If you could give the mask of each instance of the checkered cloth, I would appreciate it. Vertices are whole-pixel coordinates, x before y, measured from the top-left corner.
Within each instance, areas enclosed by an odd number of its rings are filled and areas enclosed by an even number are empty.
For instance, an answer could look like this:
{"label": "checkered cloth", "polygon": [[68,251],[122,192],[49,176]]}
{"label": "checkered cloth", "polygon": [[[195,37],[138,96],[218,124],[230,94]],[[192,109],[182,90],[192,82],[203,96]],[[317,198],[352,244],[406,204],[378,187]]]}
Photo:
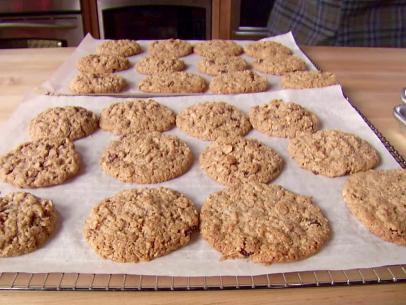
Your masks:
{"label": "checkered cloth", "polygon": [[311,45],[329,45],[352,46],[381,47],[406,47],[406,0],[288,0],[275,0],[268,23],[271,36],[291,31],[299,43]]}

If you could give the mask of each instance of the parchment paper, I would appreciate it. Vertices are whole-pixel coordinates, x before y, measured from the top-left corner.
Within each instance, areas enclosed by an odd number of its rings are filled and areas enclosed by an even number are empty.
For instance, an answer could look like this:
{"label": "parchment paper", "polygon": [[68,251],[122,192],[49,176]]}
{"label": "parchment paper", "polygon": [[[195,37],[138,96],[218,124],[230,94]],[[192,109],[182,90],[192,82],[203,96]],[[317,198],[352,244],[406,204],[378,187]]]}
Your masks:
{"label": "parchment paper", "polygon": [[[48,94],[55,95],[76,95],[71,92],[69,88],[70,82],[78,72],[75,67],[80,58],[89,54],[94,54],[96,51],[96,46],[104,41],[95,39],[88,34],[82,41],[65,63],[61,65],[49,80],[42,84],[41,89]],[[137,55],[129,57],[131,68],[125,71],[115,73],[125,78],[129,84],[128,89],[118,94],[97,94],[95,95],[118,96],[157,96],[160,94],[151,94],[142,92],[138,90],[138,83],[147,76],[135,71],[134,64],[147,55],[147,50],[151,41],[145,40],[140,40],[139,42],[144,51]],[[291,49],[295,55],[303,59],[311,70],[315,70],[315,66],[311,62],[300,49],[297,45],[291,32],[285,34],[263,39],[261,40],[269,40],[278,42],[285,45]],[[206,74],[201,72],[197,69],[197,64],[202,58],[194,53],[180,59],[185,61],[187,68],[185,71],[198,74],[204,78],[209,82],[212,77]],[[280,77],[265,74],[255,71],[267,79],[270,85],[268,91],[272,91],[280,89]],[[244,54],[241,56],[250,64],[254,59]],[[252,42],[253,41],[235,41],[242,46]],[[190,41],[192,44],[199,41]],[[175,96],[180,94],[169,94]],[[197,94],[187,94],[190,95],[199,95]],[[209,94],[207,91],[205,94]]]}
{"label": "parchment paper", "polygon": [[[76,141],[75,144],[82,157],[82,170],[77,177],[59,186],[28,190],[35,195],[53,200],[60,215],[59,226],[56,233],[44,247],[32,253],[18,257],[0,259],[0,272],[71,272],[94,273],[120,273],[154,275],[193,276],[228,275],[253,275],[269,273],[327,269],[331,270],[368,267],[406,263],[406,248],[383,241],[367,231],[348,211],[341,197],[341,190],[346,177],[330,178],[315,175],[298,167],[287,155],[287,139],[271,138],[252,130],[247,136],[257,139],[274,148],[284,159],[286,163],[282,173],[273,183],[281,185],[294,192],[313,197],[315,204],[319,205],[330,221],[333,233],[330,241],[319,253],[307,259],[293,263],[275,264],[271,266],[256,264],[243,260],[232,260],[220,261],[220,255],[214,250],[197,234],[189,245],[168,255],[146,263],[128,264],[116,263],[99,258],[82,237],[82,226],[92,207],[105,198],[125,189],[145,186],[133,184],[124,184],[103,173],[98,164],[100,156],[105,148],[115,136],[100,130],[89,137]],[[161,103],[178,112],[188,106],[201,101],[214,100],[222,100],[235,105],[246,112],[254,105],[268,102],[275,98],[281,98],[287,101],[294,101],[308,108],[319,116],[324,128],[334,128],[353,133],[365,139],[379,151],[382,161],[379,167],[386,169],[399,167],[376,136],[343,97],[340,86],[333,86],[329,88],[301,90],[287,90],[246,95],[222,96],[200,96],[155,98]],[[22,104],[9,120],[1,127],[0,154],[4,154],[22,142],[28,140],[27,129],[30,120],[38,113],[52,106],[77,105],[85,107],[98,113],[105,107],[118,99],[110,97],[75,97],[37,96]],[[178,135],[191,147],[196,159],[191,170],[179,178],[163,183],[146,187],[166,186],[184,193],[200,208],[209,194],[224,188],[210,179],[199,169],[198,156],[208,143],[188,136],[176,128],[167,133]],[[1,194],[20,190],[7,184],[0,183]]]}

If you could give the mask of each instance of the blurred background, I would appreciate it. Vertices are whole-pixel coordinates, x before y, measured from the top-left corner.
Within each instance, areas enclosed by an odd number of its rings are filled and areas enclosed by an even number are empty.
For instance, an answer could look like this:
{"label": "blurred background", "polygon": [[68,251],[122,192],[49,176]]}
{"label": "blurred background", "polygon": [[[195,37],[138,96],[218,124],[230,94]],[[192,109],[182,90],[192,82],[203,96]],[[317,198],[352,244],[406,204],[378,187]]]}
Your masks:
{"label": "blurred background", "polygon": [[163,39],[170,38],[193,39],[258,39],[287,32],[291,30],[299,44],[318,45],[389,47],[406,47],[406,0],[345,0],[341,1],[335,0],[306,1],[300,0],[82,0],[0,0],[0,48],[53,47],[77,46],[87,32],[97,38],[120,39]]}

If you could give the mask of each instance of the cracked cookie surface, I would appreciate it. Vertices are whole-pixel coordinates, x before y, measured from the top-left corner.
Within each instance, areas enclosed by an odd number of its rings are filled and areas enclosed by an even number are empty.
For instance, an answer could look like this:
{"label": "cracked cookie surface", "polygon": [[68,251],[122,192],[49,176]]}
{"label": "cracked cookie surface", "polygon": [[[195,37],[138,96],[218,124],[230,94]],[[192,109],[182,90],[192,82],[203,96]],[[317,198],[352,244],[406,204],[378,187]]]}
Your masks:
{"label": "cracked cookie surface", "polygon": [[96,114],[82,107],[76,106],[66,106],[64,107],[54,107],[42,112],[32,119],[29,126],[29,132],[32,139],[36,140],[42,138],[67,138],[73,140],[85,137],[97,130],[99,121]]}
{"label": "cracked cookie surface", "polygon": [[239,55],[243,52],[243,48],[238,44],[232,40],[228,40],[214,39],[215,40],[210,40],[197,43],[194,46],[194,53],[195,53],[203,57],[211,58],[215,58],[219,56],[233,57]]}
{"label": "cracked cookie surface", "polygon": [[194,231],[198,230],[199,222],[198,213],[192,201],[179,192],[162,187],[154,189],[132,189],[123,191],[100,202],[91,212],[85,223],[83,234],[90,246],[102,257],[117,262],[131,262],[148,261],[167,254],[186,245],[190,240]]}
{"label": "cracked cookie surface", "polygon": [[124,39],[120,39],[122,40],[113,40],[105,41],[98,45],[95,51],[99,54],[112,55],[128,57],[131,56],[136,55],[142,52],[142,48],[141,47],[136,41],[132,40]]}
{"label": "cracked cookie surface", "polygon": [[264,133],[269,136],[274,137],[278,137],[293,138],[302,134],[308,133],[312,133],[318,130],[320,125],[320,122],[316,115],[298,104],[292,103],[286,103],[281,100],[277,99],[267,104],[258,105],[251,108],[249,113],[250,121],[253,127],[259,131]]}
{"label": "cracked cookie surface", "polygon": [[365,171],[375,167],[379,162],[380,159],[377,151],[366,141],[352,134],[336,130],[321,130],[311,134],[304,134],[289,141],[288,148],[289,155],[297,162],[300,167],[312,171],[315,175],[319,174],[330,177],[336,177],[355,173],[361,171]]}
{"label": "cracked cookie surface", "polygon": [[258,74],[252,71],[237,71],[218,75],[212,79],[209,85],[209,90],[211,93],[226,94],[249,93],[261,92],[266,91],[268,87],[268,83],[266,79]]}
{"label": "cracked cookie surface", "polygon": [[42,246],[47,241],[54,230],[57,219],[57,215],[52,201],[39,198],[29,193],[20,192],[10,193],[3,197],[0,197],[0,257],[6,257],[22,255],[33,251]]}
{"label": "cracked cookie surface", "polygon": [[372,170],[352,175],[348,178],[343,188],[342,194],[347,206],[355,217],[371,232],[381,239],[401,245],[406,246],[406,170],[402,169],[395,169],[391,170]]}
{"label": "cracked cookie surface", "polygon": [[13,150],[0,158],[0,178],[6,182],[21,188],[35,188],[55,185],[60,184],[77,174],[80,168],[80,156],[75,150],[74,144],[68,139],[63,139],[53,138],[51,139],[40,139],[35,141],[23,143]]}
{"label": "cracked cookie surface", "polygon": [[132,99],[121,102],[117,102],[104,109],[101,114],[100,121],[100,126],[103,130],[112,131],[113,133],[121,135],[127,133],[143,133],[157,131],[161,132],[170,129],[175,126],[175,113],[167,107],[151,99],[146,100],[138,99]]}
{"label": "cracked cookie surface", "polygon": [[266,58],[262,58],[255,60],[252,64],[255,69],[261,72],[269,74],[278,75],[283,75],[290,72],[303,71],[307,70],[307,66],[305,62],[301,59],[295,56],[281,54],[283,55],[278,55]]}
{"label": "cracked cookie surface", "polygon": [[167,56],[174,57],[183,57],[188,55],[193,52],[193,48],[191,44],[184,40],[176,39],[171,38],[166,40],[158,40],[151,43],[149,48],[149,52],[158,56],[163,57]]}
{"label": "cracked cookie surface", "polygon": [[291,55],[293,51],[289,48],[280,43],[272,41],[258,41],[249,44],[244,47],[244,49],[245,53],[255,58],[265,58],[274,56],[280,54]]}
{"label": "cracked cookie surface", "polygon": [[209,75],[215,76],[220,74],[246,70],[249,68],[247,62],[243,58],[239,57],[229,56],[230,57],[222,56],[210,58],[205,58],[201,60],[198,64],[198,68],[200,71]]}
{"label": "cracked cookie surface", "polygon": [[222,184],[229,185],[254,181],[255,182],[267,183],[276,178],[281,172],[284,163],[282,158],[271,148],[254,139],[248,139],[240,137],[231,137],[227,138],[219,138],[204,150],[200,156],[200,165],[202,169],[209,177]]}
{"label": "cracked cookie surface", "polygon": [[78,94],[84,94],[107,93],[118,93],[124,90],[127,85],[126,80],[122,77],[118,75],[108,74],[99,74],[89,73],[83,74],[83,73],[75,76],[75,78],[71,81],[70,85],[70,89],[73,93]]}
{"label": "cracked cookie surface", "polygon": [[201,210],[201,232],[204,239],[226,259],[231,258],[248,258],[254,262],[267,264],[296,261],[313,255],[320,250],[330,237],[330,229],[328,221],[319,208],[311,202],[311,198],[295,194],[278,185],[269,185],[258,183],[244,183],[226,189],[226,190],[211,194],[206,200]]}
{"label": "cracked cookie surface", "polygon": [[203,78],[198,75],[186,72],[173,72],[171,73],[162,73],[151,75],[144,79],[139,83],[139,90],[144,92],[155,93],[200,93],[205,91],[207,87],[207,83]]}
{"label": "cracked cookie surface", "polygon": [[154,132],[142,135],[136,135],[128,134],[123,136],[118,140],[111,143],[102,155],[100,163],[104,171],[111,176],[123,182],[146,184],[153,183],[157,183],[169,180],[184,174],[191,166],[193,162],[193,156],[191,151],[187,144],[175,136],[162,134],[157,132]]}
{"label": "cracked cookie surface", "polygon": [[127,58],[122,56],[106,55],[101,55],[91,54],[80,58],[77,64],[77,68],[80,72],[85,73],[97,73],[95,74],[111,73],[126,70],[131,66]]}
{"label": "cracked cookie surface", "polygon": [[150,55],[140,60],[135,64],[135,68],[139,73],[148,75],[156,73],[168,73],[172,72],[181,71],[185,69],[186,67],[185,63],[181,60],[175,57],[163,56]]}
{"label": "cracked cookie surface", "polygon": [[224,102],[203,102],[191,106],[185,109],[176,116],[176,126],[190,135],[200,139],[209,141],[217,139],[218,137],[239,136],[243,136],[249,132],[252,128],[247,116],[237,108]]}
{"label": "cracked cookie surface", "polygon": [[299,89],[316,88],[325,87],[333,85],[338,84],[335,74],[330,72],[310,71],[298,71],[294,72],[288,73],[282,76],[282,87],[286,89]]}

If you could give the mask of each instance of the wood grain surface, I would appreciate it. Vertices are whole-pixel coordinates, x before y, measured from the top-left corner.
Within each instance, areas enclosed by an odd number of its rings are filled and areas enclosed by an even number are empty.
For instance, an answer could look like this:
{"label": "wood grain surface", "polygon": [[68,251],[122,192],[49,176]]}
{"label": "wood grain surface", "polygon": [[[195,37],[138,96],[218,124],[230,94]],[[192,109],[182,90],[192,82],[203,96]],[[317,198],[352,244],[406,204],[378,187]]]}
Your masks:
{"label": "wood grain surface", "polygon": [[[406,304],[406,284],[386,284],[378,285],[321,288],[222,291],[192,292],[56,292],[0,291],[0,304],[101,304],[192,304],[198,305],[203,304],[317,304]],[[322,70],[334,72],[337,76],[351,102],[358,107],[399,152],[406,159],[406,132],[392,115],[393,107],[400,103],[400,90],[406,86],[406,49],[386,49],[319,47],[304,47],[303,49]],[[0,50],[0,122],[4,122],[21,102],[24,96],[33,91],[37,86],[50,77],[52,73],[71,53],[72,48],[62,49],[36,49]]]}

